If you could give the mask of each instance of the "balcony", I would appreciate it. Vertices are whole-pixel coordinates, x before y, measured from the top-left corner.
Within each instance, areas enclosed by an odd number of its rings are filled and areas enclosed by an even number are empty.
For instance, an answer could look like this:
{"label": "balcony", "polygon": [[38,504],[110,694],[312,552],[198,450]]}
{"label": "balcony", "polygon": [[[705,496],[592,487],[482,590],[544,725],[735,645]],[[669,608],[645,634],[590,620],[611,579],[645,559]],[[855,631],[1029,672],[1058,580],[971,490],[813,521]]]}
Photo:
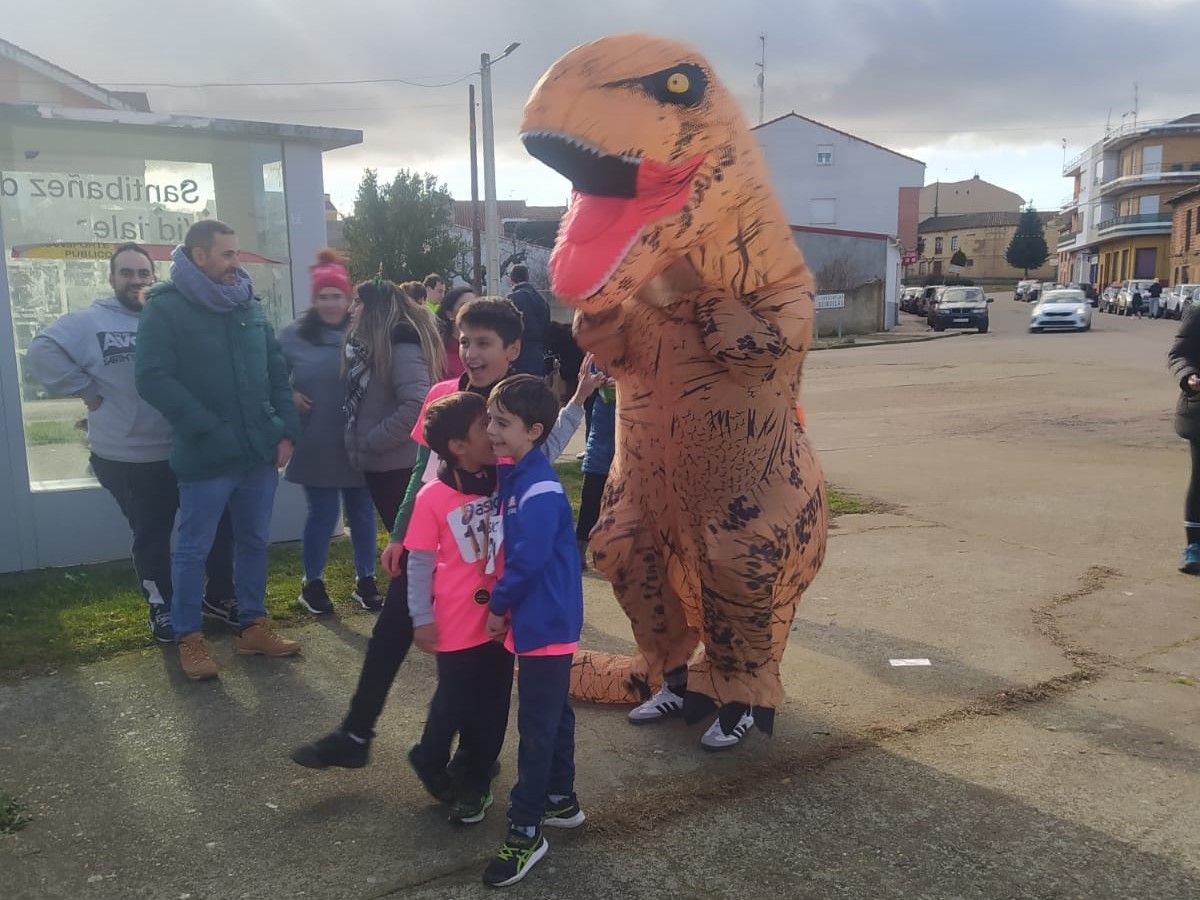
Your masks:
{"label": "balcony", "polygon": [[1172,214],[1168,212],[1121,216],[1102,221],[1097,227],[1097,233],[1102,236],[1115,236],[1122,233],[1135,234],[1150,234],[1170,232],[1172,223]]}
{"label": "balcony", "polygon": [[1069,195],[1060,202],[1060,210],[1065,212],[1078,206],[1080,201],[1080,197],[1073,195]]}
{"label": "balcony", "polygon": [[1145,184],[1183,185],[1193,182],[1200,182],[1200,161],[1181,163],[1153,164],[1143,166],[1139,170],[1111,178],[1100,185],[1099,191],[1102,195]]}
{"label": "balcony", "polygon": [[1098,161],[1103,151],[1111,151],[1140,137],[1153,134],[1163,136],[1180,133],[1200,133],[1200,125],[1194,122],[1182,122],[1174,120],[1144,120],[1140,122],[1134,121],[1124,122],[1118,127],[1111,129],[1097,142],[1084,150],[1063,166],[1063,177],[1069,177],[1080,172],[1093,153]]}
{"label": "balcony", "polygon": [[1055,251],[1060,252],[1072,249],[1076,247],[1081,239],[1082,235],[1078,233],[1070,234],[1065,234],[1059,233],[1058,240]]}

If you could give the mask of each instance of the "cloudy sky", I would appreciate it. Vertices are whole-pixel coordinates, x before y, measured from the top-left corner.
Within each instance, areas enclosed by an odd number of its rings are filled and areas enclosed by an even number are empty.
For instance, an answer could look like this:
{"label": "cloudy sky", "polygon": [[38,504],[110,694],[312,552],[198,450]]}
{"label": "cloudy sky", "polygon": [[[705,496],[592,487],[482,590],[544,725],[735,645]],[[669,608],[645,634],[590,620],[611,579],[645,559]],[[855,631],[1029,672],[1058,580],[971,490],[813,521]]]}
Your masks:
{"label": "cloudy sky", "polygon": [[[467,86],[484,50],[496,54],[512,40],[522,46],[493,69],[499,197],[549,204],[565,202],[568,184],[525,154],[516,137],[522,104],[536,78],[569,47],[606,34],[637,30],[681,38],[698,46],[756,121],[759,32],[767,33],[766,118],[793,110],[926,161],[926,182],[981,176],[1051,209],[1071,192],[1061,173],[1064,151],[1072,157],[1134,108],[1134,81],[1138,82],[1140,120],[1163,119],[1200,111],[1200,62],[1193,39],[1200,31],[1200,0],[839,0],[823,3],[794,0],[421,0],[361,0],[347,4],[309,0],[210,0],[187,4],[156,4],[145,0],[43,0],[23,4],[20,17],[4,17],[1,36],[95,82],[119,89],[146,89],[156,111],[359,128],[364,144],[326,156],[326,184],[341,209],[349,210],[363,166],[390,176],[399,167],[433,172],[459,197],[469,197]],[[369,81],[358,84],[178,87],[205,83]]]}

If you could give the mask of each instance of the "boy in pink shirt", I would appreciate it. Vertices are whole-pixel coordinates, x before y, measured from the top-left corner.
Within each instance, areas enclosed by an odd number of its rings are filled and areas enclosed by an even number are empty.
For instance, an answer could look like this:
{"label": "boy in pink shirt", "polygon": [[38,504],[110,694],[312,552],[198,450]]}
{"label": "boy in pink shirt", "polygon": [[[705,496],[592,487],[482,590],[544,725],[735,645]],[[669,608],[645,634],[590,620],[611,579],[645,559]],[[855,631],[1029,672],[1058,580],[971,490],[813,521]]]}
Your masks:
{"label": "boy in pink shirt", "polygon": [[[487,628],[488,602],[502,571],[503,519],[497,506],[495,457],[486,430],[486,402],[476,394],[456,391],[435,401],[424,411],[424,442],[441,459],[436,478],[425,485],[417,495],[404,540],[407,552],[408,604],[414,627],[413,640],[419,649],[436,654],[438,680],[421,740],[410,751],[408,760],[430,793],[439,799],[452,801],[449,821],[468,825],[481,821],[494,799],[490,789],[493,768],[505,738],[513,677],[514,654],[490,637]],[[456,784],[446,774],[454,735],[459,737]]]}

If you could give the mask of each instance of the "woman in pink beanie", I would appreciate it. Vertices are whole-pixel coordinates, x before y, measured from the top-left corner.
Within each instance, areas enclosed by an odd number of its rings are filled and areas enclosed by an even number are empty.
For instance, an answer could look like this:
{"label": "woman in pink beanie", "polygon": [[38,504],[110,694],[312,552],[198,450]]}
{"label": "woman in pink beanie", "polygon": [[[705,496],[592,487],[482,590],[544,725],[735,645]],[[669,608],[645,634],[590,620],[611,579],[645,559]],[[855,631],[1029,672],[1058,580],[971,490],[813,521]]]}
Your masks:
{"label": "woman in pink beanie", "polygon": [[331,536],[340,521],[341,506],[349,523],[357,578],[351,598],[367,609],[376,609],[381,603],[375,581],[376,528],[374,507],[363,474],[351,466],[344,439],[346,423],[343,407],[348,386],[341,362],[353,292],[349,274],[337,250],[323,249],[311,271],[311,306],[293,323],[281,331],[278,338],[290,368],[295,402],[302,419],[302,432],[284,478],[303,486],[309,507],[303,536],[304,577],[298,601],[313,615],[331,613],[334,608],[324,583],[324,571]]}

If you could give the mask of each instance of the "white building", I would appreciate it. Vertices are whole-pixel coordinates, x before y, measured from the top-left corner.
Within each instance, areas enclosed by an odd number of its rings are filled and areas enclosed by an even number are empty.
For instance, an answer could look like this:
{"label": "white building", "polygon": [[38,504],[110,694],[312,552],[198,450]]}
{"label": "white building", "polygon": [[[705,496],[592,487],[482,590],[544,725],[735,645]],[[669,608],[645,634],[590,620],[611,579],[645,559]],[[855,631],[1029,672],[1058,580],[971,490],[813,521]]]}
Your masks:
{"label": "white building", "polygon": [[[24,351],[37,331],[68,311],[83,308],[108,291],[108,258],[115,246],[129,240],[144,245],[156,263],[159,277],[167,277],[169,255],[194,220],[219,217],[238,231],[244,260],[273,323],[279,327],[308,305],[308,268],[327,239],[322,168],[322,152],[361,142],[360,131],[165,115],[151,112],[144,95],[108,91],[0,39],[0,289],[0,346],[0,529],[0,572],[119,558],[128,555],[129,532],[115,503],[91,476],[83,434],[74,425],[85,413],[79,400],[50,398],[23,367]],[[303,497],[285,485],[279,492],[273,537],[295,539],[303,523]]]}
{"label": "white building", "polygon": [[765,155],[775,188],[783,204],[797,241],[821,289],[849,288],[875,277],[884,281],[887,311],[883,327],[894,324],[902,252],[916,248],[920,188],[924,185],[925,163],[793,112],[767,122],[754,128]]}

